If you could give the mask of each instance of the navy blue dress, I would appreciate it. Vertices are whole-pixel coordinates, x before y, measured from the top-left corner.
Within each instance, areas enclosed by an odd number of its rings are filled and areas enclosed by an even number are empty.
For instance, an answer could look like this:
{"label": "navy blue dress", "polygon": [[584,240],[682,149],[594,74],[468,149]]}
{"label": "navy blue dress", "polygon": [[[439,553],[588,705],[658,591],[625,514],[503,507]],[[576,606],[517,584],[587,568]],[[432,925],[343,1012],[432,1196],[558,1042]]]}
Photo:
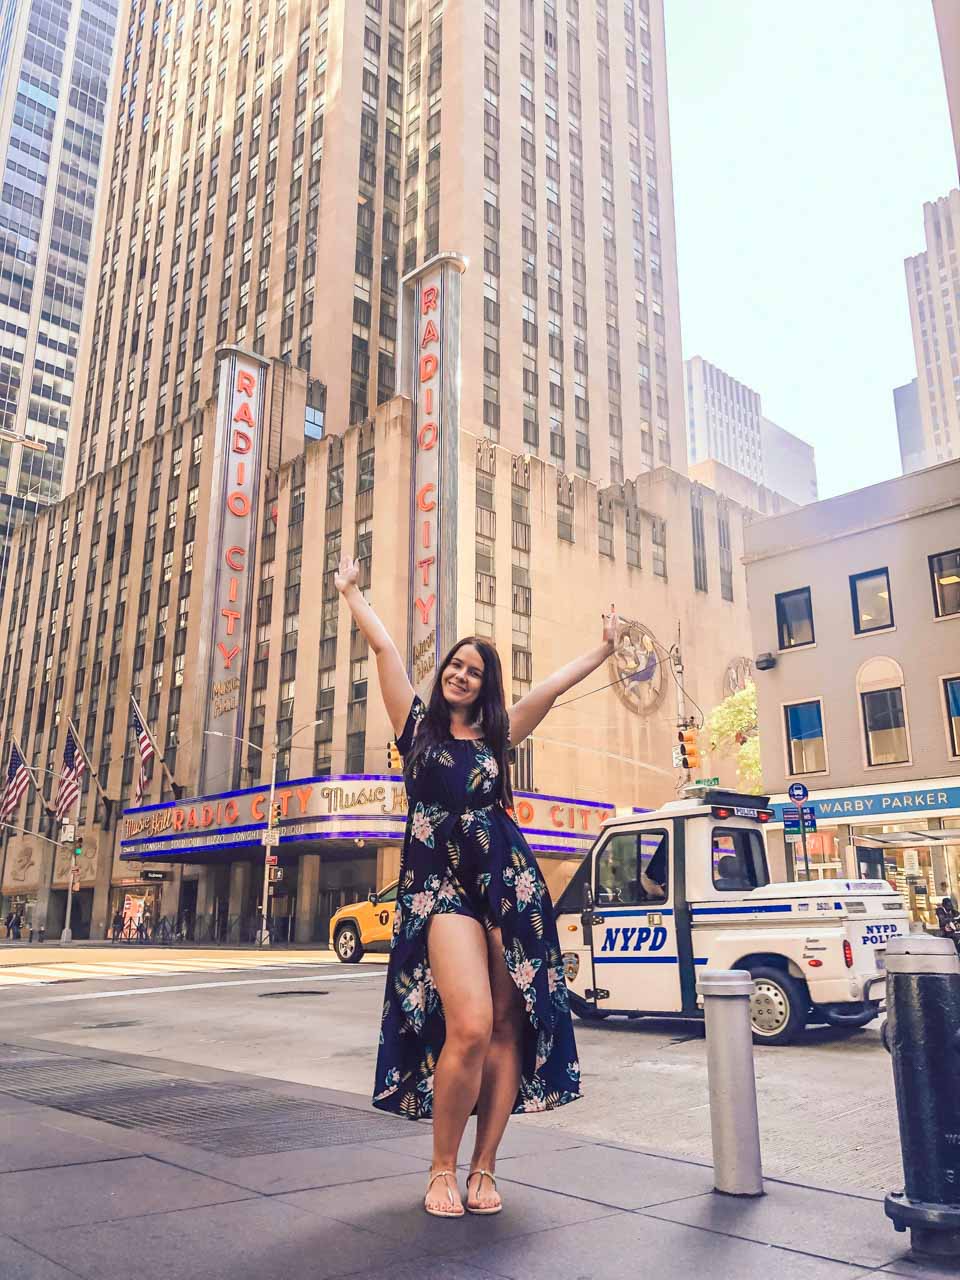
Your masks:
{"label": "navy blue dress", "polygon": [[[522,1035],[522,1078],[513,1112],[546,1111],[580,1098],[579,1067],[553,907],[535,859],[520,830],[503,807],[499,764],[483,740],[448,740],[422,756],[406,781],[409,805],[381,1027],[373,1103],[376,1107],[415,1119],[432,1116],[434,1071],[445,1037],[443,1006],[432,980],[427,953],[427,924],[434,913],[458,913],[478,918],[488,929],[500,928],[507,967],[521,995],[525,1011]],[[426,707],[416,697],[397,746],[406,756]]]}

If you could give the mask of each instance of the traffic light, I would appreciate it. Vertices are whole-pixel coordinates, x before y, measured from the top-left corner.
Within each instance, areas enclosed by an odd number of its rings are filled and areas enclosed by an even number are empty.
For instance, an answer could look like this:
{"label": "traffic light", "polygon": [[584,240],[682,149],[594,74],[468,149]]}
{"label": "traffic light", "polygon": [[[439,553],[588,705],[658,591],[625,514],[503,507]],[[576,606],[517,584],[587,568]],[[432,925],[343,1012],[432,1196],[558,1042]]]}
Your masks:
{"label": "traffic light", "polygon": [[270,819],[269,826],[273,828],[280,826],[282,807],[280,803],[275,803],[272,807],[270,813]]}
{"label": "traffic light", "polygon": [[403,772],[403,761],[396,741],[392,740],[388,745],[387,751],[388,769],[392,772]]}
{"label": "traffic light", "polygon": [[697,741],[699,733],[693,729],[683,729],[678,734],[678,740],[680,744],[680,753],[683,768],[687,770],[695,770],[700,767],[701,759]]}
{"label": "traffic light", "polygon": [[83,854],[83,843],[82,838],[76,841],[73,855],[75,859],[79,861]]}

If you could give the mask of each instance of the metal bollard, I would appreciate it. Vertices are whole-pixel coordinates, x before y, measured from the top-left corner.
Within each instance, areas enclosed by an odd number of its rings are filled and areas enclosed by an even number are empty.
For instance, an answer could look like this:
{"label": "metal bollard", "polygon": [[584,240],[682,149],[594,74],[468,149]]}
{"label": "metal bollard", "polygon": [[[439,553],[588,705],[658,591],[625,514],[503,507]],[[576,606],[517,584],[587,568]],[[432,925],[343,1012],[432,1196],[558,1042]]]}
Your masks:
{"label": "metal bollard", "polygon": [[886,1196],[885,1210],[898,1232],[910,1229],[912,1249],[919,1255],[960,1260],[960,1090],[956,1084],[960,1070],[960,958],[951,939],[912,935],[890,940],[886,954],[888,1019],[883,1038],[892,1058],[906,1190]]}
{"label": "metal bollard", "polygon": [[698,977],[697,988],[704,1001],[715,1191],[731,1196],[754,1197],[764,1195],[749,1001],[753,991],[753,980],[749,972],[740,970],[705,970]]}

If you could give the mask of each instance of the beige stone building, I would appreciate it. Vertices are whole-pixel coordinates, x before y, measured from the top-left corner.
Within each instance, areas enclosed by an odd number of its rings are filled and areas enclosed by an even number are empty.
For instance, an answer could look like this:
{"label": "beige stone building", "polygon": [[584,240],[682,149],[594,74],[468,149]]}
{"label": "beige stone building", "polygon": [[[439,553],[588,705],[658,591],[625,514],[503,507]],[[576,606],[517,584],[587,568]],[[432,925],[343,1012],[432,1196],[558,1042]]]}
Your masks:
{"label": "beige stone building", "polygon": [[[917,917],[930,920],[938,895],[960,895],[960,460],[830,499],[750,526],[746,536],[746,569],[758,698],[762,765],[765,787],[781,805],[789,783],[806,784],[819,823],[808,850],[814,876],[887,877],[898,885]],[[796,845],[797,861],[790,873],[806,874]]]}
{"label": "beige stone building", "polygon": [[[960,293],[960,260],[957,253],[960,240],[960,190],[954,190],[947,196],[924,204],[925,251],[905,260],[905,271],[918,375],[916,396],[919,408],[920,440],[916,440],[915,415],[907,406],[898,419],[904,465],[911,461],[915,467],[929,466],[960,456]],[[904,432],[913,423],[911,449],[904,449]]]}
{"label": "beige stone building", "polygon": [[[409,610],[411,404],[402,397],[387,402],[369,422],[303,445],[307,375],[277,360],[264,370],[262,466],[251,571],[249,624],[239,622],[233,638],[250,651],[235,721],[240,744],[235,778],[217,775],[200,792],[206,701],[203,638],[213,616],[207,566],[223,552],[214,539],[219,426],[215,403],[145,441],[135,455],[99,473],[17,535],[0,626],[8,656],[0,676],[0,718],[6,742],[14,733],[52,798],[70,716],[113,804],[107,816],[87,777],[78,819],[83,848],[75,930],[101,937],[118,911],[133,919],[178,921],[198,936],[250,937],[255,924],[272,741],[279,739],[278,775],[284,811],[283,878],[271,912],[279,937],[321,938],[332,910],[386,882],[395,871],[404,821],[398,780],[387,772],[388,725],[377,693],[375,670],[332,586],[332,569],[344,548],[361,555],[369,596],[402,646]],[[598,639],[601,612],[615,600],[627,625],[619,654],[551,715],[521,752],[515,767],[519,814],[552,882],[560,883],[615,805],[653,806],[673,796],[680,776],[671,763],[679,703],[668,655],[680,629],[688,713],[721,700],[747,656],[742,509],[665,467],[605,489],[464,431],[459,440],[457,542],[457,631],[480,631],[496,639],[514,696]],[[69,856],[32,789],[5,847],[3,895],[50,931],[61,927]],[[127,699],[133,690],[177,788],[176,795],[156,763],[142,806],[135,805],[138,762]],[[213,687],[215,704],[233,696],[225,683]]]}
{"label": "beige stone building", "polygon": [[960,9],[954,0],[932,0],[940,45],[958,170],[960,175]]}
{"label": "beige stone building", "polygon": [[463,296],[463,418],[475,432],[604,484],[665,463],[683,471],[682,384],[662,0],[502,5],[499,0],[308,0],[294,5],[217,0],[160,13],[152,30],[131,22],[121,50],[111,115],[118,123],[108,152],[86,347],[81,355],[70,463],[75,483],[133,454],[147,437],[198,410],[212,393],[216,345],[232,341],[288,360],[308,373],[314,417],[338,429],[364,420],[398,388],[397,335],[400,278],[441,249],[456,249],[471,261]]}
{"label": "beige stone building", "polygon": [[[332,910],[391,878],[403,830],[403,788],[387,770],[388,732],[366,651],[335,598],[331,572],[343,548],[360,555],[371,596],[424,682],[453,634],[476,630],[497,639],[511,697],[597,639],[601,612],[614,600],[628,623],[619,657],[517,752],[518,817],[554,883],[582,854],[613,805],[658,804],[676,791],[671,755],[681,704],[670,655],[680,633],[688,714],[696,719],[743,676],[747,650],[741,507],[686,478],[662,0],[506,6],[494,0],[303,0],[295,5],[208,0],[128,27],[117,70],[94,273],[70,442],[70,496],[15,537],[0,627],[7,643],[0,685],[2,741],[17,740],[52,798],[70,717],[110,800],[106,806],[84,782],[77,932],[102,936],[114,920],[170,922],[195,936],[252,937],[256,922],[273,743],[283,818],[271,918],[277,937],[321,938]],[[69,859],[46,807],[31,790],[3,850],[2,894],[50,931],[61,927]],[[161,755],[139,805],[130,695],[135,695]]]}

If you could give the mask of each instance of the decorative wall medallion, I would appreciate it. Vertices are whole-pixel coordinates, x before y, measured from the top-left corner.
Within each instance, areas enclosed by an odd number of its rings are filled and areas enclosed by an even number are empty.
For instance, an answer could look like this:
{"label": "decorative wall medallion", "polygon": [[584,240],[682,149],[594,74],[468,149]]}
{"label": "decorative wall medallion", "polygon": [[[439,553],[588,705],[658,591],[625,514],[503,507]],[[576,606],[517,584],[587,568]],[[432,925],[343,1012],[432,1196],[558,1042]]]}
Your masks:
{"label": "decorative wall medallion", "polygon": [[659,651],[653,632],[640,622],[623,622],[617,649],[609,661],[613,675],[619,682],[613,687],[621,701],[636,714],[648,716],[659,706],[665,693],[667,676],[663,651]]}
{"label": "decorative wall medallion", "polygon": [[751,659],[746,657],[738,657],[730,661],[724,675],[722,697],[727,697],[744,689],[748,683],[753,682],[753,664]]}

